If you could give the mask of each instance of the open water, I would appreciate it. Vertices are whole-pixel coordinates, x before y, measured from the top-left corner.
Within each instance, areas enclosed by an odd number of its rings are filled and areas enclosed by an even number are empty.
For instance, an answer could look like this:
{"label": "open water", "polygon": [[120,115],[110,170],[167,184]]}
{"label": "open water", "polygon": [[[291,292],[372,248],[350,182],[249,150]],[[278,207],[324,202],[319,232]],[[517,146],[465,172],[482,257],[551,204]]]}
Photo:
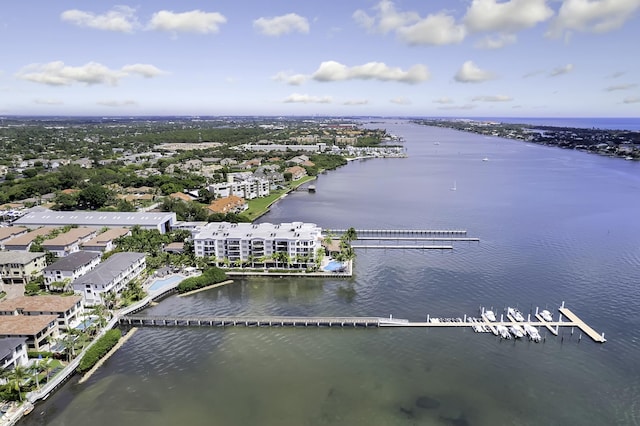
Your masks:
{"label": "open water", "polygon": [[477,314],[480,304],[501,311],[505,305],[517,306],[526,313],[538,306],[555,311],[562,301],[596,330],[605,332],[608,342],[600,345],[567,329],[562,337],[547,335],[544,343],[501,341],[489,334],[475,334],[471,330],[263,328],[191,329],[142,328],[82,386],[74,378],[21,421],[25,425],[292,425],[640,425],[640,289],[640,163],[573,151],[420,126],[397,120],[374,124],[403,137],[409,158],[360,160],[318,177],[315,194],[295,191],[275,206],[261,221],[312,221],[326,228],[464,228],[481,243],[455,243],[454,251],[358,250],[353,279],[250,279],[184,298],[170,297],[147,313],[184,315],[235,314],[382,316],[423,320],[427,315],[449,317]]}

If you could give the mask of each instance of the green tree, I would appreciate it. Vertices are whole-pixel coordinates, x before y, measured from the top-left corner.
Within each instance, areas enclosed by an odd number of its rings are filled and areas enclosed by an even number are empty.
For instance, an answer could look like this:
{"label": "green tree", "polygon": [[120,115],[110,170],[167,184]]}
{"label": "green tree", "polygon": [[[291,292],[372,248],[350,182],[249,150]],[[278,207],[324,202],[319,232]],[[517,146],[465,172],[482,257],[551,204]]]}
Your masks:
{"label": "green tree", "polygon": [[109,200],[111,196],[111,192],[102,186],[96,184],[88,187],[84,189],[79,193],[78,198],[78,207],[81,209],[96,210],[106,205]]}

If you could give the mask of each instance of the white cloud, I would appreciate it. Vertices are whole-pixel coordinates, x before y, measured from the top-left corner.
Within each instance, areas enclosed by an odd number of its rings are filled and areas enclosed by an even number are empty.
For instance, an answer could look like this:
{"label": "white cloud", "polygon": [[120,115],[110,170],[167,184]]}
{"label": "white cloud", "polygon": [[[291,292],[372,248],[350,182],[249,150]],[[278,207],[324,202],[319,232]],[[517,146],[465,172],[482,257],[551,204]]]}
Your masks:
{"label": "white cloud", "polygon": [[391,0],[381,0],[375,8],[376,12],[375,16],[371,16],[362,10],[357,10],[352,16],[356,23],[370,31],[384,33],[395,32],[400,39],[411,45],[439,45],[459,43],[465,38],[466,31],[463,25],[456,24],[454,18],[444,12],[429,15],[422,19],[417,12],[398,12]]}
{"label": "white cloud", "polygon": [[499,49],[504,47],[508,45],[514,44],[517,40],[516,35],[512,34],[500,34],[495,36],[487,36],[476,43],[475,46],[476,48],[487,49]]}
{"label": "white cloud", "polygon": [[152,65],[148,64],[134,64],[130,65],[125,65],[122,69],[122,71],[128,74],[138,74],[146,78],[150,78],[165,74],[165,72]]}
{"label": "white cloud", "polygon": [[634,88],[638,86],[639,85],[632,83],[627,84],[613,85],[605,88],[605,91],[613,91],[626,90]]}
{"label": "white cloud", "polygon": [[454,18],[443,13],[439,13],[434,15],[428,15],[427,17],[412,25],[399,28],[397,32],[400,38],[411,45],[445,45],[459,43],[463,41],[466,35],[466,28],[462,25],[457,25]]}
{"label": "white cloud", "polygon": [[301,85],[309,79],[309,76],[302,74],[293,74],[284,71],[280,71],[270,79],[277,81],[284,82],[290,85],[297,86]]}
{"label": "white cloud", "polygon": [[333,99],[329,96],[325,96],[321,97],[304,94],[293,93],[286,98],[283,102],[286,103],[331,103]]}
{"label": "white cloud", "polygon": [[618,78],[626,74],[626,72],[624,71],[617,71],[608,76],[610,78]]}
{"label": "white cloud", "polygon": [[42,105],[61,105],[64,103],[60,100],[52,99],[45,99],[37,98],[39,99],[34,99],[34,103]]}
{"label": "white cloud", "polygon": [[527,73],[523,75],[523,78],[528,78],[539,75],[546,73],[542,70],[536,70]]}
{"label": "white cloud", "polygon": [[216,12],[205,12],[198,10],[180,13],[175,13],[171,11],[162,10],[158,12],[154,13],[149,23],[148,28],[154,30],[174,32],[192,32],[205,34],[210,33],[218,33],[220,29],[220,25],[226,23],[227,20],[225,16]]}
{"label": "white cloud", "polygon": [[138,102],[131,100],[118,101],[112,100],[106,100],[104,101],[98,101],[97,104],[99,105],[111,107],[130,106],[137,106]]}
{"label": "white cloud", "polygon": [[448,97],[442,97],[437,99],[436,98],[433,102],[435,103],[444,104],[450,104],[454,103],[454,100]]}
{"label": "white cloud", "polygon": [[336,61],[326,61],[321,63],[320,67],[311,75],[314,80],[323,82],[349,80],[368,80],[391,81],[401,82],[411,84],[415,84],[429,79],[430,75],[427,66],[419,64],[411,67],[405,71],[397,67],[390,67],[381,62],[370,62],[363,65],[348,67]]}
{"label": "white cloud", "polygon": [[640,103],[640,97],[636,97],[638,96],[634,97],[628,97],[623,100],[623,103],[628,104],[636,103]]}
{"label": "white cloud", "polygon": [[253,26],[261,33],[268,36],[278,36],[296,31],[304,34],[309,33],[310,29],[309,23],[306,18],[294,13],[290,13],[285,15],[269,18],[262,17],[253,21]]}
{"label": "white cloud", "polygon": [[344,102],[343,101],[343,105],[353,106],[356,105],[365,105],[369,104],[369,101],[365,99],[361,99],[359,100],[348,100]]}
{"label": "white cloud", "polygon": [[492,95],[490,96],[477,96],[472,98],[473,103],[474,102],[509,102],[513,100],[513,98],[509,96],[503,95]]}
{"label": "white cloud", "polygon": [[120,70],[113,70],[99,63],[91,62],[78,67],[68,66],[61,61],[55,61],[45,64],[32,64],[25,67],[16,74],[18,78],[29,81],[54,86],[68,86],[76,83],[80,83],[88,85],[100,84],[117,85],[120,79],[133,74],[140,74],[149,78],[164,72],[151,65],[140,64],[130,65],[126,65]]}
{"label": "white cloud", "polygon": [[390,102],[395,104],[402,105],[410,105],[412,102],[408,99],[404,97],[397,97],[392,99],[391,98]]}
{"label": "white cloud", "polygon": [[627,20],[632,18],[634,13],[640,8],[640,0],[565,0],[559,10],[557,17],[552,21],[547,35],[553,37],[558,37],[567,31],[579,31],[597,33],[602,33],[614,30],[623,26]]}
{"label": "white cloud", "polygon": [[130,33],[138,26],[137,19],[135,15],[135,9],[125,6],[115,6],[112,10],[104,14],[100,15],[75,9],[65,11],[61,13],[60,18],[64,21],[69,22],[78,26],[102,30]]}
{"label": "white cloud", "polygon": [[466,61],[458,71],[454,77],[455,81],[466,83],[474,83],[486,81],[495,78],[495,75],[491,72],[480,69],[476,64],[471,61]]}
{"label": "white cloud", "polygon": [[549,76],[552,77],[558,76],[569,73],[573,70],[574,67],[573,64],[567,64],[567,65],[555,68],[555,69],[550,72]]}
{"label": "white cloud", "polygon": [[534,26],[539,23],[547,20],[553,16],[553,10],[547,6],[546,0],[512,0],[498,3],[498,0],[473,0],[467,11],[463,21],[468,29],[474,32],[502,32],[511,33],[520,31]]}

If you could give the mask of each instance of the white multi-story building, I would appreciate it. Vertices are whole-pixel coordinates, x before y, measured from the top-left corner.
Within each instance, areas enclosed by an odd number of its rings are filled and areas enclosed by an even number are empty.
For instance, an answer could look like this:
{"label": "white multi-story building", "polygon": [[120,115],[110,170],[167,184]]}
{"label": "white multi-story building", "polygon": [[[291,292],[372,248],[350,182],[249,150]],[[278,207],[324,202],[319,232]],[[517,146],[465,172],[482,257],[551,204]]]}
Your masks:
{"label": "white multi-story building", "polygon": [[54,263],[44,268],[43,273],[47,290],[51,290],[64,291],[64,287],[52,289],[51,284],[55,282],[64,283],[67,279],[69,284],[81,276],[87,273],[96,267],[100,262],[101,252],[87,251],[82,250],[72,253],[67,256],[60,259]]}
{"label": "white multi-story building", "polygon": [[217,183],[209,186],[208,189],[216,198],[228,197],[232,195],[243,198],[246,200],[253,199],[260,197],[264,197],[270,195],[270,184],[267,179],[252,177],[244,180],[221,183]]}
{"label": "white multi-story building", "polygon": [[116,294],[123,290],[130,281],[138,277],[144,270],[146,266],[145,254],[133,252],[120,252],[111,256],[105,261],[89,272],[75,280],[72,284],[75,294],[82,294],[86,306],[93,306],[103,303],[103,295],[108,292]]}
{"label": "white multi-story building", "polygon": [[321,247],[322,237],[320,227],[312,223],[297,222],[276,224],[266,223],[255,224],[245,223],[213,222],[202,228],[194,235],[193,239],[195,254],[199,257],[214,257],[216,262],[220,266],[231,265],[246,265],[250,267],[305,269],[315,263],[317,249]]}

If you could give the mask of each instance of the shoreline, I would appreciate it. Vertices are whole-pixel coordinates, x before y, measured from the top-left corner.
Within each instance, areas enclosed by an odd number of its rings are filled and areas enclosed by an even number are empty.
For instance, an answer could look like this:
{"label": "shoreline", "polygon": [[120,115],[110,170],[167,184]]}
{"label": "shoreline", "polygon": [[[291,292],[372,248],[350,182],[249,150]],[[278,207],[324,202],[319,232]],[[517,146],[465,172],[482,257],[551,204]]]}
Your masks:
{"label": "shoreline", "polygon": [[230,284],[234,282],[235,281],[230,279],[204,287],[187,292],[186,293],[178,294],[178,297],[181,297],[190,295],[198,293],[207,290],[219,287]]}
{"label": "shoreline", "polygon": [[138,329],[135,326],[128,331],[108,353],[103,357],[87,372],[82,376],[78,382],[78,384],[81,384],[88,380],[113,354],[129,340]]}
{"label": "shoreline", "polygon": [[250,219],[252,223],[270,211],[270,207],[287,196],[290,193],[297,190],[303,184],[317,180],[317,175],[310,178],[312,179],[307,179],[292,187],[286,190],[283,194],[276,198],[268,204],[265,207],[262,211],[256,212],[256,216]]}

